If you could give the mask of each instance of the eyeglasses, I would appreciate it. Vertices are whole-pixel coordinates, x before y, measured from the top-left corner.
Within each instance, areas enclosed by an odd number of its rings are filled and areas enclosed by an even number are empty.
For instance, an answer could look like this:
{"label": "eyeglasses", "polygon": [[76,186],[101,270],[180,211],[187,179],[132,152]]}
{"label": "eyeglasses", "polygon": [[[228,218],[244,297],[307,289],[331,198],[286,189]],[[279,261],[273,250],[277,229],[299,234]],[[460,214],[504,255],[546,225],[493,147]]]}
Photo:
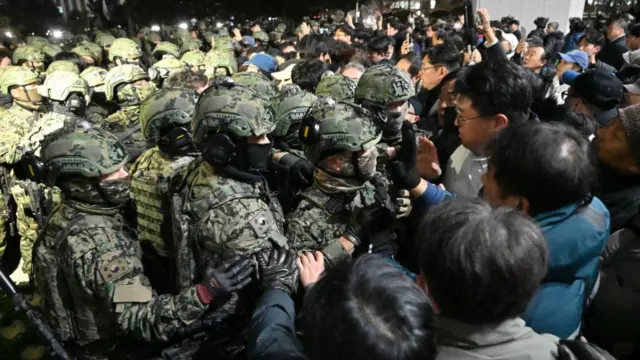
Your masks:
{"label": "eyeglasses", "polygon": [[456,118],[456,121],[458,124],[460,126],[470,121],[482,118],[487,116],[478,116],[471,118],[465,118],[460,116],[462,115],[458,114]]}
{"label": "eyeglasses", "polygon": [[428,70],[430,69],[439,68],[442,66],[432,66],[428,67],[421,67],[421,70],[419,70],[423,72]]}

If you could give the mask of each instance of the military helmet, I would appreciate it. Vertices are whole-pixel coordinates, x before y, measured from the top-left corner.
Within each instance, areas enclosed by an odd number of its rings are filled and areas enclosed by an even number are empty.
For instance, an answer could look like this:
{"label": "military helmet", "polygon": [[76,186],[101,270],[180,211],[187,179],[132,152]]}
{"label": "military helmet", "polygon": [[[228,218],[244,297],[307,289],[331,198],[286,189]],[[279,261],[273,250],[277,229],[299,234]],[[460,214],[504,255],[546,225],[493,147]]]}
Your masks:
{"label": "military helmet", "polygon": [[229,52],[233,51],[233,41],[231,37],[226,34],[221,34],[214,36],[214,40],[213,51],[222,51]]}
{"label": "military helmet", "polygon": [[282,89],[281,94],[274,103],[275,114],[276,118],[276,128],[272,134],[275,137],[282,137],[286,143],[297,148],[301,148],[298,138],[298,134],[299,124],[309,111],[312,105],[317,101],[317,97],[313,94],[299,88],[299,86],[294,84],[288,84]]}
{"label": "military helmet", "polygon": [[174,74],[187,71],[187,65],[179,59],[175,58],[164,58],[151,66],[156,69],[163,70],[160,75],[165,78]]}
{"label": "military helmet", "polygon": [[157,44],[152,52],[152,56],[154,56],[160,52],[163,52],[172,56],[177,59],[181,58],[180,57],[180,48],[176,45],[170,42],[161,42]]}
{"label": "military helmet", "polygon": [[117,56],[122,59],[131,59],[131,60],[140,58],[143,54],[141,49],[139,45],[132,40],[127,38],[119,38],[114,40],[109,51],[108,57],[109,61],[113,62]]}
{"label": "military helmet", "polygon": [[88,47],[84,45],[80,45],[75,47],[70,51],[80,56],[84,56],[89,57],[95,60],[95,53]]}
{"label": "military helmet", "polygon": [[153,93],[142,102],[140,106],[140,122],[142,131],[146,139],[156,143],[160,140],[160,134],[162,129],[172,125],[181,125],[188,129],[195,111],[198,95],[195,91],[186,89],[161,89]]}
{"label": "military helmet", "polygon": [[140,80],[149,80],[149,75],[140,67],[136,65],[124,64],[115,67],[108,71],[105,77],[105,93],[107,100],[114,100],[116,93],[116,89],[119,85],[124,84],[133,83]]}
{"label": "military helmet", "polygon": [[41,95],[52,100],[59,101],[65,101],[71,93],[75,93],[83,95],[87,104],[90,100],[89,87],[84,79],[74,72],[62,71],[55,71],[47,76],[43,84],[37,88]]}
{"label": "military helmet", "polygon": [[217,68],[224,68],[228,74],[224,75],[234,75],[237,71],[237,63],[235,57],[231,54],[227,52],[220,52],[216,51],[207,53],[204,60],[205,64],[205,73],[209,78],[213,78],[217,73]]}
{"label": "military helmet", "polygon": [[358,83],[355,93],[355,102],[366,107],[384,108],[388,104],[393,102],[407,100],[415,95],[415,91],[414,86],[408,74],[392,65],[376,65],[366,70],[363,74]]}
{"label": "military helmet", "polygon": [[198,50],[192,50],[183,54],[181,60],[187,64],[191,67],[199,67],[204,65],[205,63],[205,54],[202,52]]}
{"label": "military helmet", "polygon": [[63,51],[62,47],[58,45],[54,44],[48,44],[42,48],[42,50],[45,54],[51,58],[52,58],[59,53]]}
{"label": "military helmet", "polygon": [[47,59],[45,53],[32,46],[24,46],[16,49],[13,54],[13,63],[18,65],[20,61],[32,61],[43,62]]}
{"label": "military helmet", "polygon": [[26,39],[26,43],[28,46],[32,46],[37,49],[42,50],[46,45],[50,45],[51,43],[45,38],[38,36],[27,36]]}
{"label": "military helmet", "polygon": [[342,75],[332,75],[330,76],[324,76],[318,84],[316,88],[316,95],[321,96],[330,96],[339,101],[346,101],[353,102],[357,83],[353,80]]}
{"label": "military helmet", "polygon": [[[304,120],[299,132],[301,140],[306,144],[304,152],[307,159],[316,165],[325,153],[345,151],[352,152],[365,151],[379,144],[382,135],[375,123],[370,118],[370,114],[364,109],[355,105],[343,102],[337,102],[330,97],[319,99],[313,106],[309,113],[308,118]],[[307,126],[309,119],[318,126],[315,131]]]}
{"label": "military helmet", "polygon": [[286,31],[287,27],[285,23],[279,23],[276,27],[274,31],[281,33],[284,33]]}
{"label": "military helmet", "polygon": [[103,48],[99,45],[95,43],[91,42],[83,42],[82,45],[83,46],[89,49],[93,55],[92,57],[98,61],[101,61],[103,56]]}
{"label": "military helmet", "polygon": [[146,40],[152,43],[159,42],[163,41],[162,40],[161,35],[157,32],[154,31],[152,32],[146,36]]}
{"label": "military helmet", "polygon": [[127,164],[128,160],[128,154],[126,149],[114,135],[97,127],[86,129],[79,129],[72,132],[60,132],[52,134],[44,140],[41,152],[42,161],[49,167],[53,169],[53,173],[58,177],[65,176],[91,178],[97,178],[114,173]]}
{"label": "military helmet", "polygon": [[77,74],[81,74],[80,73],[78,66],[74,63],[70,61],[64,60],[59,60],[52,62],[47,69],[46,74],[47,76],[54,72],[59,71],[64,71],[73,72]]}
{"label": "military helmet", "polygon": [[256,72],[252,72],[248,71],[235,74],[232,78],[237,83],[245,86],[255,91],[260,95],[270,100],[274,99],[278,95],[278,91],[276,85],[272,82],[264,75],[260,73]]}
{"label": "military helmet", "polygon": [[9,94],[10,88],[14,86],[24,86],[32,84],[39,84],[41,80],[38,73],[31,69],[17,66],[11,66],[3,71],[2,76],[0,79],[0,90],[5,94]]}
{"label": "military helmet", "polygon": [[183,39],[183,42],[181,47],[181,51],[182,53],[187,52],[193,50],[199,49],[202,47],[202,43],[200,39],[190,37],[190,38]]}
{"label": "military helmet", "polygon": [[85,69],[79,76],[84,79],[87,83],[89,87],[94,88],[102,87],[102,91],[104,91],[104,87],[107,70],[96,66],[92,66]]}
{"label": "military helmet", "polygon": [[258,31],[256,32],[255,32],[251,35],[255,38],[254,39],[261,41],[263,45],[266,45],[269,41],[270,40],[269,36],[266,32],[262,31]]}
{"label": "military helmet", "polygon": [[103,32],[100,32],[96,34],[95,43],[104,48],[112,46],[113,42],[117,39],[111,34]]}
{"label": "military helmet", "polygon": [[206,90],[197,102],[192,128],[193,137],[196,144],[202,144],[207,134],[213,132],[229,133],[239,137],[261,136],[272,132],[276,127],[273,108],[269,102],[252,90],[227,79],[224,83],[214,85]]}

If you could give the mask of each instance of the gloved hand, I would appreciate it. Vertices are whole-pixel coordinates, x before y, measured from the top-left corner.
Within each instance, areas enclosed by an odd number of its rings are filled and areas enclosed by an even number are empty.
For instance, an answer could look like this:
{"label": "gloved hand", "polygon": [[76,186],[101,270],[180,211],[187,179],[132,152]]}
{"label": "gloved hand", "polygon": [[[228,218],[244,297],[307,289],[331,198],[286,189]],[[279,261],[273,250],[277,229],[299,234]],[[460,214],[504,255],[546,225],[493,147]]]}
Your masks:
{"label": "gloved hand", "polygon": [[389,164],[392,180],[399,187],[405,189],[410,190],[416,187],[420,184],[421,178],[416,167],[417,157],[417,146],[414,132],[411,122],[405,121],[402,128],[402,141],[400,149],[397,153],[395,159]]}
{"label": "gloved hand", "polygon": [[[240,290],[246,286],[252,281],[251,276],[254,271],[253,262],[248,259],[239,259],[216,268],[210,267],[205,271],[204,280],[198,290],[201,300],[205,303],[210,302],[213,298],[220,297],[225,297],[232,293]],[[203,287],[206,292],[205,294],[200,294]]]}
{"label": "gloved hand", "polygon": [[312,163],[305,159],[292,154],[287,153],[278,160],[278,164],[285,168],[287,175],[285,188],[296,192],[307,188],[313,184],[313,173],[315,169],[314,165]]}
{"label": "gloved hand", "polygon": [[387,209],[377,206],[372,206],[364,208],[357,207],[353,210],[348,224],[343,234],[343,236],[353,243],[355,247],[359,246],[370,237],[370,235],[375,233],[379,230],[384,229],[390,224],[392,223],[392,216]]}
{"label": "gloved hand", "polygon": [[273,248],[273,249],[262,251],[256,255],[259,267],[260,277],[260,284],[263,290],[274,289],[282,290],[290,295],[295,291],[298,280],[299,270],[296,264],[296,255],[294,252],[280,248]]}
{"label": "gloved hand", "polygon": [[615,358],[606,351],[594,344],[579,340],[560,340],[558,347],[558,360],[615,360]]}
{"label": "gloved hand", "polygon": [[400,190],[399,195],[396,199],[395,205],[396,209],[395,214],[396,219],[406,218],[411,214],[412,208],[412,204],[410,194],[408,190]]}

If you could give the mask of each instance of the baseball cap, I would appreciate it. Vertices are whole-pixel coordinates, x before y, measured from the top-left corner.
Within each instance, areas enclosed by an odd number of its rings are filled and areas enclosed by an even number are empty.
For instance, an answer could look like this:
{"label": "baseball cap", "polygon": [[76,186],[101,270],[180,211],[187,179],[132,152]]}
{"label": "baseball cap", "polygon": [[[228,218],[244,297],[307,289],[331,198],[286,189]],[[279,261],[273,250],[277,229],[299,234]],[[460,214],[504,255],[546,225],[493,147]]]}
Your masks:
{"label": "baseball cap", "polygon": [[241,42],[243,45],[251,47],[255,46],[255,39],[251,36],[243,36]]}
{"label": "baseball cap", "polygon": [[559,53],[559,55],[564,61],[577,64],[584,70],[589,66],[589,57],[586,52],[579,50],[574,50],[567,53]]}
{"label": "baseball cap", "polygon": [[620,80],[613,74],[608,72],[596,69],[585,72],[576,76],[574,72],[567,71],[563,76],[562,80],[567,84],[571,85],[571,90],[587,104],[595,106],[603,112],[596,118],[600,125],[605,125],[609,123],[617,117],[617,107],[623,103],[624,99],[624,86]]}
{"label": "baseball cap", "polygon": [[628,140],[629,147],[634,160],[640,166],[640,104],[636,104],[619,110],[619,116]]}
{"label": "baseball cap", "polygon": [[245,62],[243,65],[247,65],[249,64],[254,65],[264,72],[270,74],[275,70],[277,65],[275,59],[271,56],[267,54],[259,53],[251,57],[251,59]]}
{"label": "baseball cap", "polygon": [[639,80],[635,82],[635,83],[627,85],[624,85],[625,89],[630,93],[634,95],[640,95],[640,80]]}

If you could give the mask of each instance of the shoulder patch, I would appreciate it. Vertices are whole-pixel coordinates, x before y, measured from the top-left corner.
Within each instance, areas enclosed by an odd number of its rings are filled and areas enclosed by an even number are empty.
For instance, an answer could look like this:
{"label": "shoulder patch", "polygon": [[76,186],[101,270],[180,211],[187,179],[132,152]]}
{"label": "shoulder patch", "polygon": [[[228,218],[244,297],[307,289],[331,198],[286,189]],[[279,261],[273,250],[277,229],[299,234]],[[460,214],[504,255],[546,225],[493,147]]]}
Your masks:
{"label": "shoulder patch", "polygon": [[121,251],[111,251],[102,255],[100,259],[99,271],[101,276],[105,283],[116,281],[134,270],[134,265],[125,257],[123,255]]}

